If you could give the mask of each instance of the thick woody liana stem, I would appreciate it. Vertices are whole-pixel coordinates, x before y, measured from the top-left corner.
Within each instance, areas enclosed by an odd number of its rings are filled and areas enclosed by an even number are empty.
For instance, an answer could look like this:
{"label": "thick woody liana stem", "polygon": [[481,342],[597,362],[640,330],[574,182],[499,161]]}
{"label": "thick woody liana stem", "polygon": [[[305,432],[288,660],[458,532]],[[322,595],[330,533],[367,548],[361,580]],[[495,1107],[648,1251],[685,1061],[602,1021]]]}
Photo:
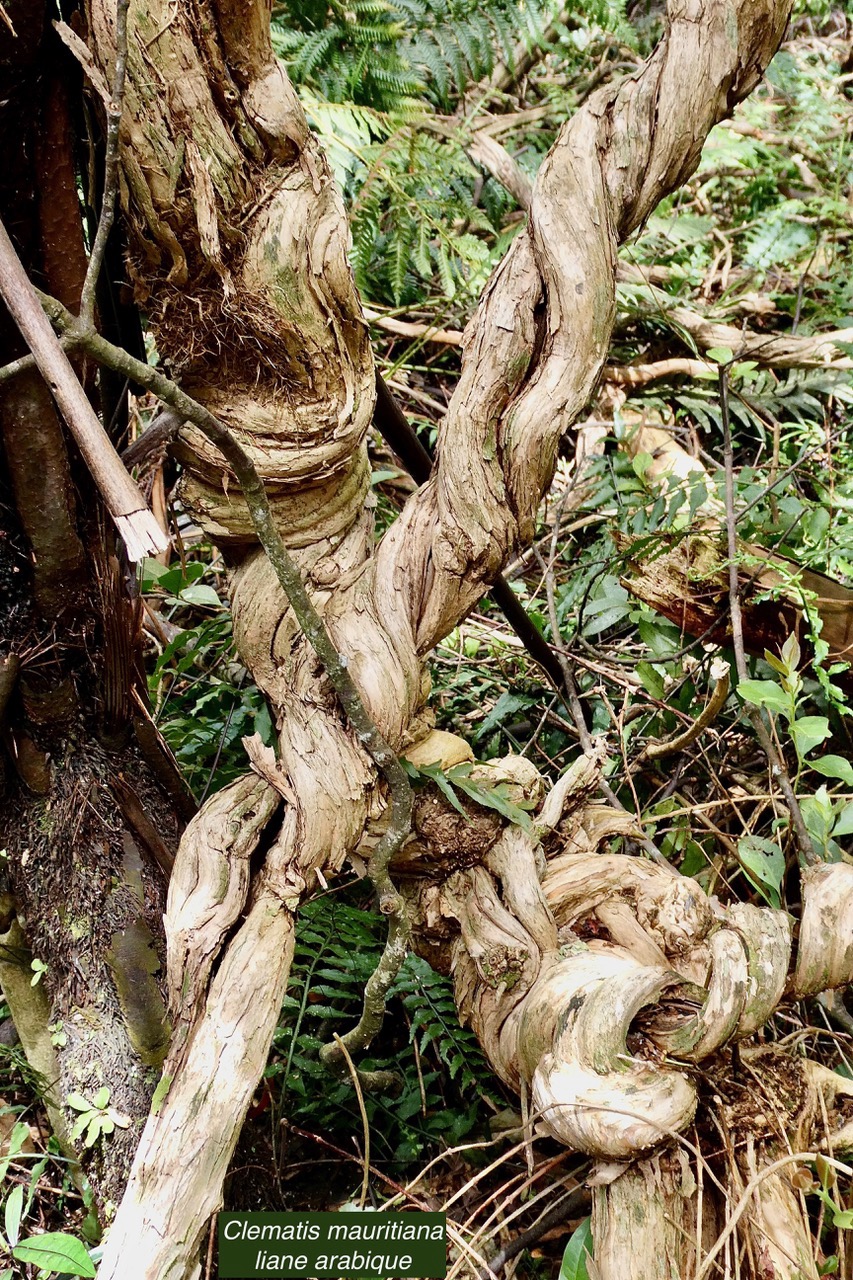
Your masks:
{"label": "thick woody liana stem", "polygon": [[[389,874],[389,861],[410,831],[413,799],[409,779],[401,763],[371,717],[348,669],[346,655],[339,653],[306,590],[298,566],[288,552],[273,519],[264,485],[251,459],[228,429],[209,411],[159,371],[131,356],[92,330],[86,330],[60,302],[44,294],[37,295],[50,321],[97,361],[145,387],[187,421],[194,423],[222,453],[238,480],[256,532],[303,633],[320,660],[360,742],[389,787],[389,822],[369,861],[368,872],[377,892],[380,910],[390,917],[389,936],[377,970],[367,985],[363,1015],[357,1027],[343,1039],[349,1051],[366,1046],[381,1024],[385,995],[405,955],[409,929],[403,900],[396,890]],[[337,1046],[330,1046],[330,1061],[341,1057]]]}

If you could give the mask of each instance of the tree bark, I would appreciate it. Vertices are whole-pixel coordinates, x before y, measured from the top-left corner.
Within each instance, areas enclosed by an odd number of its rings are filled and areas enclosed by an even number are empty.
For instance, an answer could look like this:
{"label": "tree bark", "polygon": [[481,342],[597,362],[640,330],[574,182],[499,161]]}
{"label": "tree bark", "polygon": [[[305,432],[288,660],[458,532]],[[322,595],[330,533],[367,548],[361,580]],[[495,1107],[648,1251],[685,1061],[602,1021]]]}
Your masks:
{"label": "tree bark", "polygon": [[[171,805],[152,777],[132,734],[139,618],[96,496],[39,374],[26,373],[0,388],[0,434],[3,452],[0,551],[0,650],[8,678],[1,714],[5,830],[4,934],[13,949],[4,963],[0,981],[30,1061],[47,1079],[47,1105],[59,1140],[68,1146],[71,1091],[90,1098],[106,1084],[111,1106],[128,1116],[129,1125],[89,1151],[85,1168],[102,1211],[121,1196],[167,1039],[164,1000],[157,983],[164,883],[151,851],[124,814],[119,786],[165,840],[176,843],[179,829]],[[0,214],[32,276],[75,307],[86,270],[77,183],[67,66],[43,4],[18,2],[7,5],[16,36],[0,23],[0,115],[4,160],[0,177]],[[0,329],[3,364],[27,350],[4,309]],[[48,967],[34,991],[29,961],[33,955]],[[76,366],[88,390],[95,392],[93,369]]]}

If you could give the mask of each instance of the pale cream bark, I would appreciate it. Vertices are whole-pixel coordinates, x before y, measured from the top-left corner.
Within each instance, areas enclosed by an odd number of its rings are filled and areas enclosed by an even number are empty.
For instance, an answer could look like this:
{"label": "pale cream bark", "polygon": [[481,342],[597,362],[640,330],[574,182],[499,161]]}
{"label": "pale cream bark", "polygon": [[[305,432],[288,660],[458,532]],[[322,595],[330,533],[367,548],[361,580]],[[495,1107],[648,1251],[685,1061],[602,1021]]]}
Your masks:
{"label": "pale cream bark", "polygon": [[[348,230],[342,201],[283,69],[273,58],[266,0],[131,0],[127,99],[122,131],[122,198],[131,234],[130,272],[154,327],[161,356],[186,388],[232,430],[264,478],[280,529],[374,720],[398,751],[426,736],[424,660],[533,534],[537,506],[552,477],[559,442],[586,404],[602,369],[615,317],[616,248],[695,169],[707,133],[756,85],[785,32],[789,0],[671,0],[669,32],[641,70],[593,95],[564,127],[536,178],[528,220],[486,289],[464,337],[462,374],[440,431],[436,470],[376,547],[368,512],[365,440],[374,404],[374,371],[367,331],[347,262]],[[241,655],[274,709],[279,736],[275,779],[239,781],[210,801],[183,839],[168,900],[169,986],[177,1031],[158,1108],[148,1121],[126,1193],[106,1242],[100,1280],[121,1276],[128,1257],[147,1280],[180,1280],[198,1275],[198,1249],[270,1042],[288,974],[295,908],[317,878],[337,871],[385,805],[372,766],[291,614],[224,459],[189,425],[180,436],[184,503],[232,556],[234,629]],[[671,1139],[692,1117],[697,1093],[687,1064],[761,1024],[783,993],[790,950],[789,926],[772,913],[718,919],[693,883],[637,862],[589,905],[609,933],[601,947],[561,944],[559,933],[602,839],[627,832],[623,815],[605,815],[590,801],[601,759],[587,759],[541,808],[534,838],[511,828],[495,833],[467,869],[449,861],[413,906],[422,937],[437,923],[450,950],[459,1001],[504,1080],[528,1083],[549,1130],[581,1149],[622,1160]],[[657,1026],[663,1044],[676,1039],[681,1066],[626,1057],[627,1036],[637,1011],[666,1007],[666,994],[687,984],[696,997],[688,1018]],[[595,1217],[605,1276],[633,1274],[620,1262],[644,1237],[621,1237],[612,1224],[636,1193],[627,1180]],[[113,54],[112,0],[89,0],[90,43],[104,73]],[[247,859],[266,816],[280,824],[259,870],[250,877]],[[566,847],[545,876],[540,845],[557,830]],[[661,1212],[656,1227],[678,1242]],[[523,790],[539,783],[512,775]]]}

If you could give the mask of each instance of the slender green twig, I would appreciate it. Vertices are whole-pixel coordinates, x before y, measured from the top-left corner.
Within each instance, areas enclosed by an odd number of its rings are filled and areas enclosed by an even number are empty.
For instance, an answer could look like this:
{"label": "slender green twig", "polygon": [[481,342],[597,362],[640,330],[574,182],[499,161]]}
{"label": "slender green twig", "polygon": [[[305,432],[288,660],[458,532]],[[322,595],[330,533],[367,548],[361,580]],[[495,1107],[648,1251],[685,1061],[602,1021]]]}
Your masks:
{"label": "slender green twig", "polygon": [[37,366],[82,454],[87,466],[126,545],[131,559],[138,559],[165,547],[166,539],[137,486],[126,471],[79,381],[43,310],[40,300],[5,228],[0,221],[0,295],[33,355]]}
{"label": "slender green twig", "polygon": [[[743,636],[742,614],[739,594],[733,455],[728,399],[727,369],[720,365],[719,385],[724,442],[725,494],[729,589],[730,617],[735,663],[739,682],[748,679]],[[777,780],[789,811],[796,840],[802,860],[808,865],[814,865],[820,861],[810,837],[784,761],[773,742],[757,708],[745,703],[745,709],[767,758],[772,776]]]}

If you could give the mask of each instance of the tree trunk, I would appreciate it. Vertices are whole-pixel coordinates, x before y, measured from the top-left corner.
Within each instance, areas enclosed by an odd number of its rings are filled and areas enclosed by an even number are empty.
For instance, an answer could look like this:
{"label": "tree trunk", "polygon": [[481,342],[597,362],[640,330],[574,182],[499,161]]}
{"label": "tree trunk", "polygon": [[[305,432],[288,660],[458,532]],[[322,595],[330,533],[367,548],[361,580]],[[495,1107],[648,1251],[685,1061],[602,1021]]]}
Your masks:
{"label": "tree trunk", "polygon": [[[155,977],[164,951],[161,917],[166,883],[144,834],[153,828],[176,847],[180,828],[171,803],[156,782],[134,737],[139,679],[139,610],[127,594],[128,569],[121,564],[95,493],[66,436],[47,388],[37,373],[26,373],[0,388],[0,430],[3,448],[0,633],[6,679],[0,715],[8,872],[3,906],[5,951],[0,980],[28,1058],[48,1081],[47,1105],[59,1140],[69,1146],[69,1092],[91,1098],[106,1084],[112,1106],[130,1122],[87,1154],[86,1169],[102,1211],[121,1197],[168,1039],[164,999]],[[78,197],[67,61],[50,27],[46,5],[21,1],[7,5],[16,36],[0,23],[0,76],[3,102],[0,213],[34,278],[76,308],[86,267]],[[27,350],[4,309],[0,321],[3,363]],[[32,955],[47,966],[42,983],[32,989]],[[94,369],[77,366],[87,386],[95,392]],[[132,818],[148,814],[148,827]]]}

